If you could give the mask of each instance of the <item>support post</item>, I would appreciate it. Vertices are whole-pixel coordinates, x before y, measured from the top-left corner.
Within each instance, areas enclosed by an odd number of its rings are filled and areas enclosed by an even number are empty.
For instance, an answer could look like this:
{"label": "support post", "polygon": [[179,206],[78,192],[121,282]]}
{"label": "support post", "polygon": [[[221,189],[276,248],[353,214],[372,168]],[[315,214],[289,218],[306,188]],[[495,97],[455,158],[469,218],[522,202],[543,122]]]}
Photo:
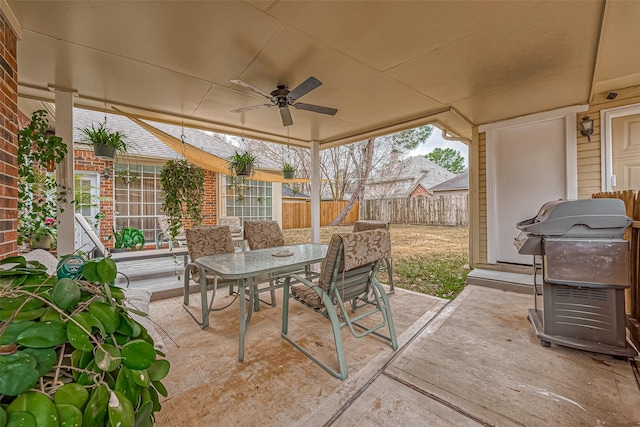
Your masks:
{"label": "support post", "polygon": [[75,250],[75,233],[74,210],[74,175],[73,126],[73,92],[68,90],[55,89],[55,105],[56,113],[55,128],[56,136],[61,137],[67,146],[67,154],[64,160],[56,167],[56,181],[58,186],[57,239],[57,248],[58,256],[72,254]]}
{"label": "support post", "polygon": [[312,233],[311,239],[312,243],[320,243],[320,204],[321,198],[320,189],[321,185],[320,180],[320,161],[319,157],[320,145],[318,141],[311,141],[311,235]]}

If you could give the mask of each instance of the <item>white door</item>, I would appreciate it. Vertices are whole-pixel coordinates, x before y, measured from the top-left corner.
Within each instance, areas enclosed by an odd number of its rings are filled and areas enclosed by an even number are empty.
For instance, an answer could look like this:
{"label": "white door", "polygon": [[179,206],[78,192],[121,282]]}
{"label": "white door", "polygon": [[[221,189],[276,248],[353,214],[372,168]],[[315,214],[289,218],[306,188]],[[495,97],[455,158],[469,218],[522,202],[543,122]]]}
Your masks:
{"label": "white door", "polygon": [[[99,237],[99,221],[95,218],[99,211],[99,181],[98,174],[94,173],[76,173],[74,181],[75,193],[75,210],[83,215],[89,224],[93,227],[95,232]],[[94,246],[90,239],[82,228],[75,225],[75,249],[86,251],[91,250]]]}
{"label": "white door", "polygon": [[487,211],[490,217],[487,224],[492,224],[488,230],[488,243],[491,248],[488,261],[532,265],[532,255],[519,255],[513,244],[515,238],[519,233],[515,223],[535,216],[544,203],[566,197],[567,182],[566,173],[567,168],[565,118],[559,118],[495,130],[491,146],[491,153],[493,157],[493,178],[487,173],[487,187],[492,186],[493,200]]}
{"label": "white door", "polygon": [[614,118],[611,125],[612,135],[612,158],[613,174],[615,177],[615,185],[612,184],[612,190],[627,190],[631,189],[636,191],[640,190],[640,114]]}

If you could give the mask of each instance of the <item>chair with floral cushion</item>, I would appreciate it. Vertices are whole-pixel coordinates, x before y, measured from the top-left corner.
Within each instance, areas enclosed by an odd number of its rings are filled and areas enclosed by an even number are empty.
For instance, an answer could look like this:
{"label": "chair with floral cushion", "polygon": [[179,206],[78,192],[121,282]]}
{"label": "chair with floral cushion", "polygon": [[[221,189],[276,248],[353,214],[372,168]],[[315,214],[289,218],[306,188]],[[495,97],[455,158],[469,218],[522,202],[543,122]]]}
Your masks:
{"label": "chair with floral cushion", "polygon": [[245,248],[244,238],[243,235],[243,231],[240,217],[234,216],[222,216],[218,218],[218,225],[225,225],[229,226],[234,244],[237,244],[243,251]]}
{"label": "chair with floral cushion", "polygon": [[[204,329],[209,325],[209,312],[214,311],[219,311],[234,303],[235,298],[225,307],[213,309],[212,307],[217,289],[228,287],[230,295],[237,280],[223,280],[212,274],[206,274],[206,284],[201,283],[199,269],[193,262],[201,257],[234,252],[235,250],[229,226],[201,226],[187,229],[185,234],[190,262],[185,266],[184,281],[184,301],[183,305],[189,315]],[[189,283],[190,279],[200,285],[201,297],[201,321],[189,310]],[[208,289],[213,290],[209,304],[208,301]]]}
{"label": "chair with floral cushion", "polygon": [[[390,222],[374,221],[357,221],[354,225],[352,232],[358,232],[367,230],[378,229],[384,229],[389,230],[390,226]],[[387,272],[388,274],[389,291],[388,294],[392,294],[394,291],[393,275],[392,264],[392,260],[391,256],[384,259],[384,266],[380,266],[378,272]]]}
{"label": "chair with floral cushion", "polygon": [[[293,275],[285,280],[283,292],[282,337],[332,375],[343,380],[347,379],[348,373],[340,329],[346,326],[354,337],[359,338],[371,334],[389,341],[393,350],[398,348],[397,339],[388,297],[382,286],[375,277],[379,262],[389,257],[391,248],[389,231],[385,229],[374,229],[365,231],[347,234],[333,234],[317,282],[313,283],[302,277]],[[289,334],[289,305],[290,297],[324,316],[331,321],[339,369],[336,370],[313,355]],[[357,312],[350,314],[346,308],[345,303],[369,294],[373,294],[366,305]],[[378,313],[381,320],[373,322],[369,321],[365,327],[358,321]],[[389,335],[386,336],[378,332],[384,326],[388,327]],[[318,338],[306,336],[306,341],[316,342]],[[292,280],[296,280],[300,283],[292,286]]]}
{"label": "chair with floral cushion", "polygon": [[[285,245],[284,236],[280,227],[277,221],[264,220],[254,221],[245,220],[244,223],[244,233],[245,245],[251,250],[263,249]],[[276,307],[275,287],[277,279],[270,275],[266,277],[255,278],[259,282],[269,282],[271,306]],[[254,311],[260,311],[260,302],[259,298],[254,298]]]}

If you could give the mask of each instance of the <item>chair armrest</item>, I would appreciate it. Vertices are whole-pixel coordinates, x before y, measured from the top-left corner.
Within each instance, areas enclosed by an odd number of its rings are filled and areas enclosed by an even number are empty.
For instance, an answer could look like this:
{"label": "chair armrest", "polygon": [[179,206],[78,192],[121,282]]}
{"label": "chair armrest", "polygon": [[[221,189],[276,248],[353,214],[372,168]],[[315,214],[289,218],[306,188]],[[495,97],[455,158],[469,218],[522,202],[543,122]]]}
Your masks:
{"label": "chair armrest", "polygon": [[310,287],[312,287],[316,286],[314,283],[301,276],[297,274],[291,274],[287,276],[286,276],[284,285],[287,286],[290,284],[292,279],[296,281],[293,283],[301,283],[306,285]]}

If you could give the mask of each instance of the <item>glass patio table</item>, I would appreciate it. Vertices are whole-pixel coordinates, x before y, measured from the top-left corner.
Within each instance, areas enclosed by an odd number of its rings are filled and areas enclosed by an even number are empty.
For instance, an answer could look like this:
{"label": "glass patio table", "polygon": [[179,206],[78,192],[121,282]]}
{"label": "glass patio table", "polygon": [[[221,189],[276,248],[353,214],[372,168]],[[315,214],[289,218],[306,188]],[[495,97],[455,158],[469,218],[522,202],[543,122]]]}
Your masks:
{"label": "glass patio table", "polygon": [[[240,329],[238,361],[244,361],[244,339],[250,323],[253,311],[255,290],[259,283],[256,279],[260,275],[269,274],[278,275],[322,261],[325,257],[327,250],[327,245],[314,243],[307,243],[275,247],[271,248],[200,257],[194,262],[200,271],[200,279],[206,281],[205,272],[211,272],[223,279],[236,279],[238,284],[240,300]],[[249,296],[248,313],[245,306],[246,287],[250,287]],[[209,325],[208,312],[203,319],[203,328]],[[274,256],[286,251],[291,252],[290,256]],[[269,290],[267,288],[260,291]]]}

